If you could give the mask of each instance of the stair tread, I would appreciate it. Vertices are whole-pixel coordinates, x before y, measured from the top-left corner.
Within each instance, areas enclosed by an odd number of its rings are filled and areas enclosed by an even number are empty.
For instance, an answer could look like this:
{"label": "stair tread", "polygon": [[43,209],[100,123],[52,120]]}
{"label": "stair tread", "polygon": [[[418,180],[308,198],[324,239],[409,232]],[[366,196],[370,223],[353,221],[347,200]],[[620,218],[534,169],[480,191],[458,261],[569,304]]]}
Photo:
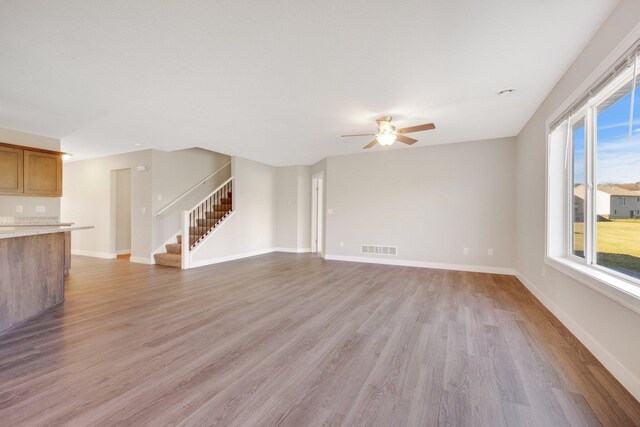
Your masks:
{"label": "stair tread", "polygon": [[163,259],[170,259],[181,258],[181,254],[173,253],[156,253],[158,254],[154,254],[154,256]]}
{"label": "stair tread", "polygon": [[154,255],[154,257],[156,264],[164,265],[167,266],[180,268],[182,264],[181,259],[181,254],[167,253],[159,253]]}
{"label": "stair tread", "polygon": [[230,210],[216,211],[205,211],[205,217],[210,218],[221,218],[228,214],[228,213],[232,211],[229,209]]}

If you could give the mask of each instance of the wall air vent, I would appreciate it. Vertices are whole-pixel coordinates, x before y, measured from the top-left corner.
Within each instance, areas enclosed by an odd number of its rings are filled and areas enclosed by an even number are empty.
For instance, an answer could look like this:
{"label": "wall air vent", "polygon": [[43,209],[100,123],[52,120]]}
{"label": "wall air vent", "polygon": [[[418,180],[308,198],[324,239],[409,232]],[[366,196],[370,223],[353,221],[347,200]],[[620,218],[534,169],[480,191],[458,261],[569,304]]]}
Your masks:
{"label": "wall air vent", "polygon": [[365,254],[386,255],[396,256],[398,251],[398,247],[394,246],[390,246],[372,245],[362,244],[361,249],[361,253]]}

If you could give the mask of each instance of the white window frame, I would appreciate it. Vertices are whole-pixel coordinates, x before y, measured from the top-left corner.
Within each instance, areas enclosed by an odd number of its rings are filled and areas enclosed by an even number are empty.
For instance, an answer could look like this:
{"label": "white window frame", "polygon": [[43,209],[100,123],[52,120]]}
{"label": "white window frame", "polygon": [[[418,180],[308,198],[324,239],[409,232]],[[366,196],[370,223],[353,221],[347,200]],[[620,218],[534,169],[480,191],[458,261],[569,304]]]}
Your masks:
{"label": "white window frame", "polygon": [[586,122],[587,118],[586,109],[581,109],[570,117],[571,122],[567,129],[568,134],[566,138],[568,144],[565,155],[568,156],[565,170],[564,181],[564,185],[566,190],[565,201],[565,210],[564,223],[563,227],[565,231],[563,250],[563,255],[572,261],[584,265],[588,265],[588,253],[586,245],[584,248],[584,258],[577,256],[573,254],[573,227],[574,211],[568,207],[574,205],[574,192],[569,190],[573,188],[574,168],[574,162],[569,160],[569,158],[573,159],[574,147],[573,128],[575,124],[584,119],[585,121],[585,140],[584,144],[585,152],[585,164],[584,168],[585,174],[584,187],[585,185],[583,214],[584,234],[584,244],[586,244],[587,227],[590,221],[587,216],[590,196],[587,174],[587,129]]}
{"label": "white window frame", "polygon": [[[571,277],[640,314],[640,280],[596,264],[596,253],[594,249],[597,223],[597,212],[593,205],[597,189],[595,176],[597,169],[594,156],[597,145],[596,136],[592,129],[597,129],[595,122],[597,115],[596,107],[615,92],[615,88],[625,84],[627,71],[608,84],[587,102],[586,106],[571,117],[572,123],[563,134],[568,144],[562,151],[564,155],[573,157],[573,136],[569,134],[575,121],[580,120],[582,114],[586,115],[585,132],[585,164],[584,251],[585,259],[572,254],[573,234],[574,195],[573,186],[573,162],[567,160],[562,175],[557,171],[560,151],[556,145],[560,136],[552,134],[551,125],[555,122],[615,65],[640,39],[640,23],[634,29],[607,57],[597,68],[549,118],[546,123],[547,147],[546,184],[546,219],[545,264]],[[559,201],[558,185],[562,186],[562,202]],[[589,121],[595,125],[589,126]],[[566,119],[562,124],[566,126]]]}

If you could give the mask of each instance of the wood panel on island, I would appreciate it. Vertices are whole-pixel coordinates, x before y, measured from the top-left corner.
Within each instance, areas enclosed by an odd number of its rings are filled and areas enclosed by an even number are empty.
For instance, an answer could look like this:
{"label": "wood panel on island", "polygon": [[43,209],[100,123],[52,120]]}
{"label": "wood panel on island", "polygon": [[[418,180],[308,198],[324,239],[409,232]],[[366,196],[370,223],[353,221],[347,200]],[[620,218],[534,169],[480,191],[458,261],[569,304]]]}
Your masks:
{"label": "wood panel on island", "polygon": [[55,151],[3,143],[0,143],[0,194],[11,195],[62,197],[62,184],[63,166],[62,157],[64,153]]}

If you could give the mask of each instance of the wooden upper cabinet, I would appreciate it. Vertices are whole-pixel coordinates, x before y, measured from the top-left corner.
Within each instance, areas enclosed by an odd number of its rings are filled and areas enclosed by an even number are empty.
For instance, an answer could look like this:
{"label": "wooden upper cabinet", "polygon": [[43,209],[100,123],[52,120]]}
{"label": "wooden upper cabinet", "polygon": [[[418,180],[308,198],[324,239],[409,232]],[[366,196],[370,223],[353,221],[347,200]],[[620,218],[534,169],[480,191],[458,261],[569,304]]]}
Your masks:
{"label": "wooden upper cabinet", "polygon": [[0,194],[10,195],[14,194],[38,196],[62,197],[62,177],[63,171],[62,152],[9,144],[0,142]]}
{"label": "wooden upper cabinet", "polygon": [[23,193],[23,150],[14,148],[0,146],[0,194],[19,194]]}
{"label": "wooden upper cabinet", "polygon": [[57,154],[32,151],[24,149],[24,194],[28,195],[49,196],[58,197],[62,196],[62,170],[63,166],[61,154]]}

